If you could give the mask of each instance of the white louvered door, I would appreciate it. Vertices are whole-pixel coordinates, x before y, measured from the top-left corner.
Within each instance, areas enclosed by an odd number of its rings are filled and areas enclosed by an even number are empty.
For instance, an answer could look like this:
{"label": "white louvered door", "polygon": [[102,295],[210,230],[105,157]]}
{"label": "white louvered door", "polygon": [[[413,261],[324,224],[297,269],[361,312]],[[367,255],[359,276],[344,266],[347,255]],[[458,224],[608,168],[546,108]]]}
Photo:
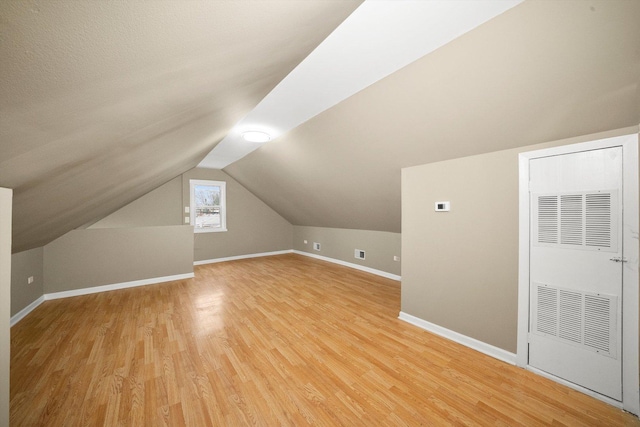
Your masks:
{"label": "white louvered door", "polygon": [[530,160],[530,186],[531,208],[529,365],[617,400],[622,400],[621,325],[623,252],[622,248],[622,148],[617,147]]}

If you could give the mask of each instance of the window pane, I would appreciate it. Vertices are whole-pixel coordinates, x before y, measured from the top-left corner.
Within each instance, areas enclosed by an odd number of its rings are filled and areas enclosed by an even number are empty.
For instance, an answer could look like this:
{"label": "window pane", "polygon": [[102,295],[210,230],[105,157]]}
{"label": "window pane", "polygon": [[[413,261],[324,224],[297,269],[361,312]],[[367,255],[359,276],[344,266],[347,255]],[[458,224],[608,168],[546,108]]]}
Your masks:
{"label": "window pane", "polygon": [[194,193],[195,197],[195,228],[220,228],[221,226],[220,206],[221,194],[221,190],[219,186],[195,185]]}

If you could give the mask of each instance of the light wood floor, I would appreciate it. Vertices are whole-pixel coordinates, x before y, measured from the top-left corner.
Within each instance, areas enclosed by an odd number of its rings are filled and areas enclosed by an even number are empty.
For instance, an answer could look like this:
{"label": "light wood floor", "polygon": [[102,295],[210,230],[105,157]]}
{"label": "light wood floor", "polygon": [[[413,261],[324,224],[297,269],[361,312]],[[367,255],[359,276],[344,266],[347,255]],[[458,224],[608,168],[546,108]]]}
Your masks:
{"label": "light wood floor", "polygon": [[194,279],[46,302],[12,328],[11,369],[11,426],[152,426],[335,425],[354,426],[483,425],[524,426],[545,425],[640,425],[637,418],[580,393],[431,334],[399,320],[400,285],[396,282],[294,254],[199,266]]}

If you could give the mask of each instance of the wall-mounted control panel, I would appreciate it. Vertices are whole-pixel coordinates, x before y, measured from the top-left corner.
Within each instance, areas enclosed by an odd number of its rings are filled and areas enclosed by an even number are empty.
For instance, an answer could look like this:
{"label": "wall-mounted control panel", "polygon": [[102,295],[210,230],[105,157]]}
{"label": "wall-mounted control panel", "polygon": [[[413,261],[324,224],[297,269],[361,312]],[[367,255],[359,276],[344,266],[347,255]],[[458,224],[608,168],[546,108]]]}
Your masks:
{"label": "wall-mounted control panel", "polygon": [[450,201],[438,201],[436,202],[435,203],[435,211],[440,212],[446,212],[450,211]]}

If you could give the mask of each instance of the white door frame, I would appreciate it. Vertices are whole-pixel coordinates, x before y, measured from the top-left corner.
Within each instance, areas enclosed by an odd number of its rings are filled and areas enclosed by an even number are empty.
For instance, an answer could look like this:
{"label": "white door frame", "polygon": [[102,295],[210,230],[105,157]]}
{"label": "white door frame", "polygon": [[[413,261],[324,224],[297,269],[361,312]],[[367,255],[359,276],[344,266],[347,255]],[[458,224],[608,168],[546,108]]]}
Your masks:
{"label": "white door frame", "polygon": [[[547,377],[637,415],[640,415],[640,399],[639,316],[639,280],[638,259],[640,250],[638,242],[639,222],[638,133],[634,134],[539,150],[519,154],[519,267],[518,290],[518,321],[516,365]],[[529,163],[531,159],[605,148],[622,147],[623,153],[623,256],[628,260],[623,267],[622,364],[623,398],[622,403],[529,366],[528,361],[529,305],[530,249],[530,207],[529,184]]]}
{"label": "white door frame", "polygon": [[0,188],[0,350],[0,384],[0,425],[9,425],[10,401],[10,329],[9,323],[10,317],[11,260],[12,222],[12,189]]}

